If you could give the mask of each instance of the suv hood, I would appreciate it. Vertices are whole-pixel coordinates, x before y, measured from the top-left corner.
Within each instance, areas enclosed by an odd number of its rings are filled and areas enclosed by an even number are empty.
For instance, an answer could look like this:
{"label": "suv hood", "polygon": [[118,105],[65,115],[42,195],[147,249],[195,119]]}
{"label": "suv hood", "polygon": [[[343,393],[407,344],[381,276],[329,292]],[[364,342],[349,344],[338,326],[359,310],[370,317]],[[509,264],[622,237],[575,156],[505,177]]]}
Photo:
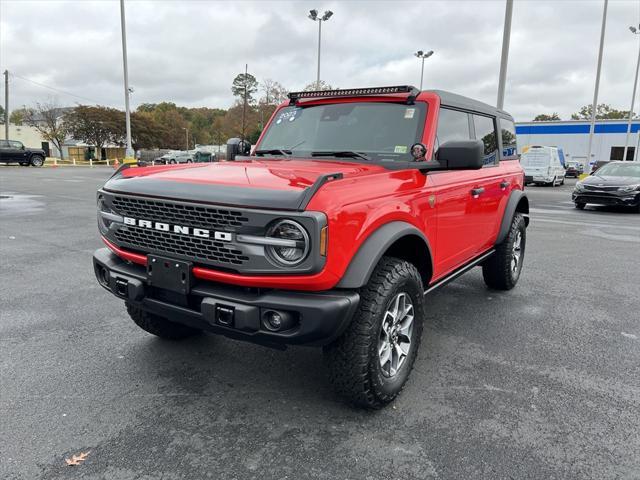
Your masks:
{"label": "suv hood", "polygon": [[119,171],[104,184],[104,189],[111,192],[167,198],[179,200],[268,209],[303,210],[313,196],[327,179],[322,177],[333,174],[341,174],[345,179],[368,175],[385,171],[383,167],[359,163],[324,160],[290,159],[260,159],[254,160],[137,168],[127,168]]}
{"label": "suv hood", "polygon": [[596,186],[620,186],[636,184],[640,183],[640,179],[636,177],[608,176],[600,176],[595,173],[582,181],[583,185]]}

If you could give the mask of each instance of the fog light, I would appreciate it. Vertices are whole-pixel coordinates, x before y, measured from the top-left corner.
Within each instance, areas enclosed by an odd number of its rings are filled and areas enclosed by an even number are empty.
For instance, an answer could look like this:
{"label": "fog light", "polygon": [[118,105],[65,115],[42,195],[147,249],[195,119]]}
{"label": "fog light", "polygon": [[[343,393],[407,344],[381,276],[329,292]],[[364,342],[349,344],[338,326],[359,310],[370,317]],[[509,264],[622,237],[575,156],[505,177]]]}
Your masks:
{"label": "fog light", "polygon": [[275,332],[287,330],[293,327],[295,323],[294,316],[290,312],[270,310],[265,310],[262,316],[262,324],[264,328],[270,331]]}

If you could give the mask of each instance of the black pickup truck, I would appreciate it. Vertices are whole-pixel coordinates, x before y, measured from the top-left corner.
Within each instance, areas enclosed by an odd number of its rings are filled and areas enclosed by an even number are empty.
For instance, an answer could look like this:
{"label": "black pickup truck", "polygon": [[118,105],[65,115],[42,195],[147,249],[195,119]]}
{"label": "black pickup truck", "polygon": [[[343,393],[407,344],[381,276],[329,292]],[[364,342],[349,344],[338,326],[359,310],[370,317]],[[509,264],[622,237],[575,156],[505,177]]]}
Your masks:
{"label": "black pickup truck", "polygon": [[42,167],[45,160],[45,154],[44,150],[25,147],[23,143],[19,141],[9,140],[0,140],[0,163],[18,163],[23,166],[27,166],[31,165],[35,167]]}

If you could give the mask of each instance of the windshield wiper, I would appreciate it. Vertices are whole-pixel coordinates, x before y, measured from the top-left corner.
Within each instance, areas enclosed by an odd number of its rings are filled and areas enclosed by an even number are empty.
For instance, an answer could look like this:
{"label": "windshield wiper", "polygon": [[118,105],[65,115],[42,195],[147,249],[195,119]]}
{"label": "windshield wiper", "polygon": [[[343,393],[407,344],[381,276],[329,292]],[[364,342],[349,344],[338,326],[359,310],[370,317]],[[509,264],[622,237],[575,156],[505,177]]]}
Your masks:
{"label": "windshield wiper", "polygon": [[365,160],[369,161],[372,159],[365,154],[360,152],[350,151],[315,151],[310,153],[312,157],[325,157],[325,156],[341,158],[356,158]]}
{"label": "windshield wiper", "polygon": [[268,155],[277,155],[288,156],[292,154],[292,151],[287,149],[266,149],[264,150],[256,150],[255,153],[258,156],[267,154]]}

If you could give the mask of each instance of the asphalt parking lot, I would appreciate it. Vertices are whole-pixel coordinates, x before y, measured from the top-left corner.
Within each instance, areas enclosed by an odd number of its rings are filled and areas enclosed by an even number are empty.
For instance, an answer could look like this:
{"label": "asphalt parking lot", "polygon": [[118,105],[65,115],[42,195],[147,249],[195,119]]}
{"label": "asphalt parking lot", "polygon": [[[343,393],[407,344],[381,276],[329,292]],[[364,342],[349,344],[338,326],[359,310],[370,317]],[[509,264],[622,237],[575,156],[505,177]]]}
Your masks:
{"label": "asphalt parking lot", "polygon": [[[300,347],[281,352],[220,337],[206,336],[177,343],[162,342],[134,326],[121,302],[98,286],[93,277],[91,253],[101,246],[95,224],[95,190],[113,171],[105,168],[34,168],[0,167],[0,306],[0,479],[26,479],[357,479],[640,478],[640,214],[608,209],[575,210],[570,200],[573,179],[563,187],[527,187],[532,206],[524,271],[518,286],[509,293],[487,291],[478,268],[428,297],[428,313],[421,350],[413,373],[402,395],[388,408],[375,412],[362,412],[344,405],[334,396],[324,372],[320,350]],[[85,451],[91,452],[82,466],[68,467],[63,459]]]}

